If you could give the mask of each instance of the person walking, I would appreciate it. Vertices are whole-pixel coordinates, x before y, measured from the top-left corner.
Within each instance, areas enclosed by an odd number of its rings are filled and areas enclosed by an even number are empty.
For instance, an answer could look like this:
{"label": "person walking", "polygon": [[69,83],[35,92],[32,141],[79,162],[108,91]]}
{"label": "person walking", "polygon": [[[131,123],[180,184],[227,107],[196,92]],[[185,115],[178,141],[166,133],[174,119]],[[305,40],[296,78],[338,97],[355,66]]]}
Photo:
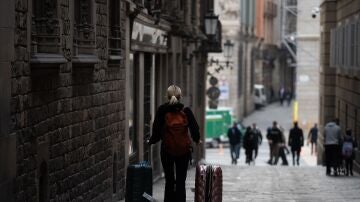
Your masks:
{"label": "person walking", "polygon": [[272,163],[273,159],[272,152],[273,146],[271,136],[271,127],[268,127],[267,130],[266,138],[268,142],[269,148],[269,160],[267,162],[270,166]]}
{"label": "person walking", "polygon": [[271,151],[272,156],[270,164],[272,165],[276,165],[278,161],[279,157],[279,149],[281,145],[282,139],[283,134],[281,130],[280,130],[276,121],[275,122],[274,120],[273,125],[270,131],[269,138],[272,142],[272,146]]}
{"label": "person walking", "polygon": [[255,134],[254,133],[250,126],[249,125],[246,129],[245,136],[244,134],[243,146],[245,150],[246,158],[246,159],[245,163],[249,165],[250,165],[251,162],[253,162],[253,152],[255,149],[257,143]]}
{"label": "person walking", "polygon": [[256,159],[258,155],[258,151],[259,147],[262,143],[262,138],[263,140],[262,134],[260,129],[258,128],[257,127],[256,123],[253,123],[252,126],[252,130],[255,136],[255,142],[256,140],[255,149],[255,154],[254,159]]}
{"label": "person walking", "polygon": [[[186,195],[185,184],[189,162],[191,158],[191,141],[189,133],[190,132],[192,140],[199,145],[201,144],[199,127],[196,121],[193,113],[190,108],[186,107],[180,102],[181,96],[181,89],[175,85],[171,85],[167,90],[167,95],[168,101],[159,107],[156,112],[152,131],[152,135],[147,144],[154,144],[161,140],[161,160],[165,176],[165,191],[164,202],[186,202]],[[174,166],[176,169],[176,179],[175,177]]]}
{"label": "person walking", "polygon": [[232,127],[228,129],[227,135],[229,139],[230,147],[230,153],[232,161],[232,164],[237,164],[237,160],[239,159],[240,155],[240,151],[242,135],[240,131],[237,126],[237,124],[238,123],[234,122]]}
{"label": "person walking", "polygon": [[281,143],[279,149],[279,157],[280,157],[282,161],[282,165],[284,166],[288,166],[288,163],[286,155],[290,153],[286,145],[286,139],[284,133],[282,133]]}
{"label": "person walking", "polygon": [[326,124],[324,128],[324,141],[325,149],[326,169],[326,175],[330,175],[331,173],[331,169],[332,167],[334,171],[334,175],[336,176],[340,173],[338,173],[338,169],[340,162],[341,158],[340,154],[341,154],[339,145],[342,142],[341,129],[336,123],[336,119]]}
{"label": "person walking", "polygon": [[345,169],[346,167],[345,175],[348,176],[350,175],[353,176],[353,161],[355,157],[354,147],[355,148],[357,148],[357,144],[355,140],[353,139],[352,135],[352,131],[349,129],[347,129],[344,137],[344,141],[342,147],[342,154],[345,161]]}
{"label": "person walking", "polygon": [[292,97],[292,94],[290,87],[286,92],[285,94],[285,98],[287,102],[287,105],[290,106],[292,99],[293,95]]}
{"label": "person walking", "polygon": [[283,106],[283,104],[285,97],[285,89],[286,88],[282,87],[281,88],[279,91],[279,93],[280,105]]}
{"label": "person walking", "polygon": [[309,141],[311,145],[310,144],[311,148],[311,155],[316,155],[317,151],[317,144],[318,132],[318,128],[316,122],[313,127],[310,130],[308,136],[308,141]]}
{"label": "person walking", "polygon": [[292,156],[293,160],[293,164],[295,167],[295,156],[296,158],[296,163],[299,167],[299,164],[301,148],[304,144],[304,138],[303,131],[302,129],[298,127],[298,122],[294,122],[294,127],[290,130],[288,144],[291,148]]}

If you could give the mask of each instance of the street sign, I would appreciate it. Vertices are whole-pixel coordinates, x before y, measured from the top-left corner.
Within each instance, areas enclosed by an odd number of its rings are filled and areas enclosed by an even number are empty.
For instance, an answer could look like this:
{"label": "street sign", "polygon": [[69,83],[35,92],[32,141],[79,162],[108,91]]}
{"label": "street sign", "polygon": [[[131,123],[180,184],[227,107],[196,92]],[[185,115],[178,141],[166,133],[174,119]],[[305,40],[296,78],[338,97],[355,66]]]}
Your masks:
{"label": "street sign", "polygon": [[219,98],[221,93],[219,88],[214,86],[212,87],[211,87],[207,90],[207,94],[209,98],[214,100]]}

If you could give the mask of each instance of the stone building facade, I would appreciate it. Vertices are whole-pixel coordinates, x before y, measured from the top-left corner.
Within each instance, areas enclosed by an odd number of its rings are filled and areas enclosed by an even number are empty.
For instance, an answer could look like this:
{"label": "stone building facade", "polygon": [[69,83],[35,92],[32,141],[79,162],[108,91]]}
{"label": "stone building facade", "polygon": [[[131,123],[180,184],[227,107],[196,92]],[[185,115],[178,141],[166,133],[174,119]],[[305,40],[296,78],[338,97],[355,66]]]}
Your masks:
{"label": "stone building facade", "polygon": [[[238,73],[239,69],[238,58],[238,50],[240,41],[238,33],[239,33],[240,8],[240,2],[235,0],[229,1],[222,0],[216,2],[214,6],[215,13],[219,14],[219,20],[221,21],[222,29],[222,38],[221,47],[224,52],[224,45],[228,39],[233,44],[232,57],[227,59],[222,52],[209,54],[209,59],[214,61],[208,65],[208,71],[212,74],[219,80],[219,86],[221,93],[219,100],[219,108],[230,108],[236,120],[241,120],[241,115],[239,114],[238,83],[240,80]],[[207,82],[207,87],[210,88],[211,86],[210,82]],[[230,62],[227,65],[226,62]],[[221,71],[216,71],[218,69]]]}
{"label": "stone building facade", "polygon": [[[340,121],[340,125],[344,134],[347,128],[351,129],[355,135],[357,141],[359,141],[360,123],[359,108],[360,110],[360,59],[360,41],[359,37],[360,33],[360,2],[355,0],[322,0],[320,12],[321,20],[321,55],[320,78],[320,124],[322,128],[328,122],[337,117]],[[318,157],[318,164],[323,163],[323,145],[321,145]],[[355,165],[356,169],[360,170],[360,155],[358,151],[356,155]],[[323,139],[322,135],[320,138]]]}
{"label": "stone building facade", "polygon": [[299,11],[297,15],[297,35],[296,39],[297,45],[297,64],[296,71],[297,77],[296,94],[296,98],[298,102],[298,120],[302,127],[307,132],[314,124],[319,122],[319,105],[315,103],[319,103],[319,72],[320,58],[319,51],[320,28],[319,17],[313,18],[311,13],[314,8],[318,7],[321,2],[317,0],[303,0],[297,2],[297,7]]}
{"label": "stone building facade", "polygon": [[[156,107],[163,102],[167,85],[175,83],[183,88],[185,104],[193,108],[203,132],[205,103],[204,95],[205,89],[206,55],[203,46],[207,38],[202,35],[203,24],[202,20],[207,11],[203,1],[178,1],[166,2],[154,1],[150,4],[144,1],[106,0],[14,0],[2,0],[0,4],[0,89],[0,191],[1,199],[7,201],[114,201],[124,199],[126,168],[128,164],[148,160],[152,162],[155,177],[161,175],[161,166],[159,158],[159,145],[148,147],[144,141],[150,134],[151,125]],[[198,160],[204,157],[204,148],[195,148],[194,159]],[[180,12],[175,16],[170,16],[176,10]]]}

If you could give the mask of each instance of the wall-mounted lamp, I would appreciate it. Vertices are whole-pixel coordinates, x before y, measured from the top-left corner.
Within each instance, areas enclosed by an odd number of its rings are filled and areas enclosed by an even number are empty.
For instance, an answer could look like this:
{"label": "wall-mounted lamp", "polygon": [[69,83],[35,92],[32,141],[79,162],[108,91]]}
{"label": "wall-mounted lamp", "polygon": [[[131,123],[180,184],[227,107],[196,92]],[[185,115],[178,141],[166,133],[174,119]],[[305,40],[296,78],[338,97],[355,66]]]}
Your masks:
{"label": "wall-mounted lamp", "polygon": [[232,59],[234,47],[234,42],[233,44],[230,40],[226,40],[226,42],[224,44],[224,56],[228,61],[231,57]]}
{"label": "wall-mounted lamp", "polygon": [[205,25],[205,33],[206,35],[210,35],[212,36],[216,34],[217,27],[218,23],[218,16],[213,13],[215,12],[211,11],[204,17]]}
{"label": "wall-mounted lamp", "polygon": [[224,58],[226,58],[226,61],[219,61],[218,59],[214,60],[213,58],[210,59],[209,64],[211,67],[213,64],[214,63],[219,66],[219,67],[215,69],[215,73],[216,71],[217,73],[224,69],[224,67],[220,64],[225,64],[228,69],[229,66],[231,70],[233,67],[229,65],[233,63],[233,62],[229,60],[231,59],[233,55],[234,45],[230,40],[226,40],[226,42],[224,44],[224,48],[223,55],[224,53]]}

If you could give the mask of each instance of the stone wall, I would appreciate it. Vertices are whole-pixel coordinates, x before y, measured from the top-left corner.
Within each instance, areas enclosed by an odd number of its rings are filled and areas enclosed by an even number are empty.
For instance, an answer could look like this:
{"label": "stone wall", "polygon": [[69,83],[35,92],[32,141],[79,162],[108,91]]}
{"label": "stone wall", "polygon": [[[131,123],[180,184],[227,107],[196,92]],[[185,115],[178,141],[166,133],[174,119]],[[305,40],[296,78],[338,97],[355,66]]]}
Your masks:
{"label": "stone wall", "polygon": [[[125,185],[124,174],[125,161],[124,156],[125,83],[125,74],[124,61],[113,62],[109,61],[108,48],[108,0],[103,0],[90,1],[90,13],[94,30],[94,36],[95,45],[92,50],[95,54],[85,55],[77,55],[74,51],[74,34],[73,1],[59,0],[55,6],[59,12],[56,17],[59,21],[60,51],[54,54],[45,53],[38,57],[33,50],[32,26],[31,1],[23,0],[15,0],[15,56],[11,68],[11,134],[16,135],[17,166],[14,190],[17,201],[111,201],[115,192],[115,198],[119,199],[123,198]],[[125,4],[121,0],[121,30],[124,34]],[[125,39],[123,33],[120,46],[124,49]]]}
{"label": "stone wall", "polygon": [[[321,99],[320,122],[322,126],[335,117],[339,118],[341,127],[344,133],[347,128],[351,128],[358,141],[360,138],[359,134],[360,130],[360,90],[360,74],[359,67],[352,69],[345,69],[338,67],[330,68],[330,30],[350,18],[360,14],[360,2],[355,0],[348,0],[332,1],[328,0],[323,2],[322,6],[322,10],[324,10],[321,15],[322,26],[321,41],[322,50],[321,55],[322,59],[321,76]],[[360,152],[357,155],[355,166],[360,170]],[[319,163],[323,162],[320,154]]]}

